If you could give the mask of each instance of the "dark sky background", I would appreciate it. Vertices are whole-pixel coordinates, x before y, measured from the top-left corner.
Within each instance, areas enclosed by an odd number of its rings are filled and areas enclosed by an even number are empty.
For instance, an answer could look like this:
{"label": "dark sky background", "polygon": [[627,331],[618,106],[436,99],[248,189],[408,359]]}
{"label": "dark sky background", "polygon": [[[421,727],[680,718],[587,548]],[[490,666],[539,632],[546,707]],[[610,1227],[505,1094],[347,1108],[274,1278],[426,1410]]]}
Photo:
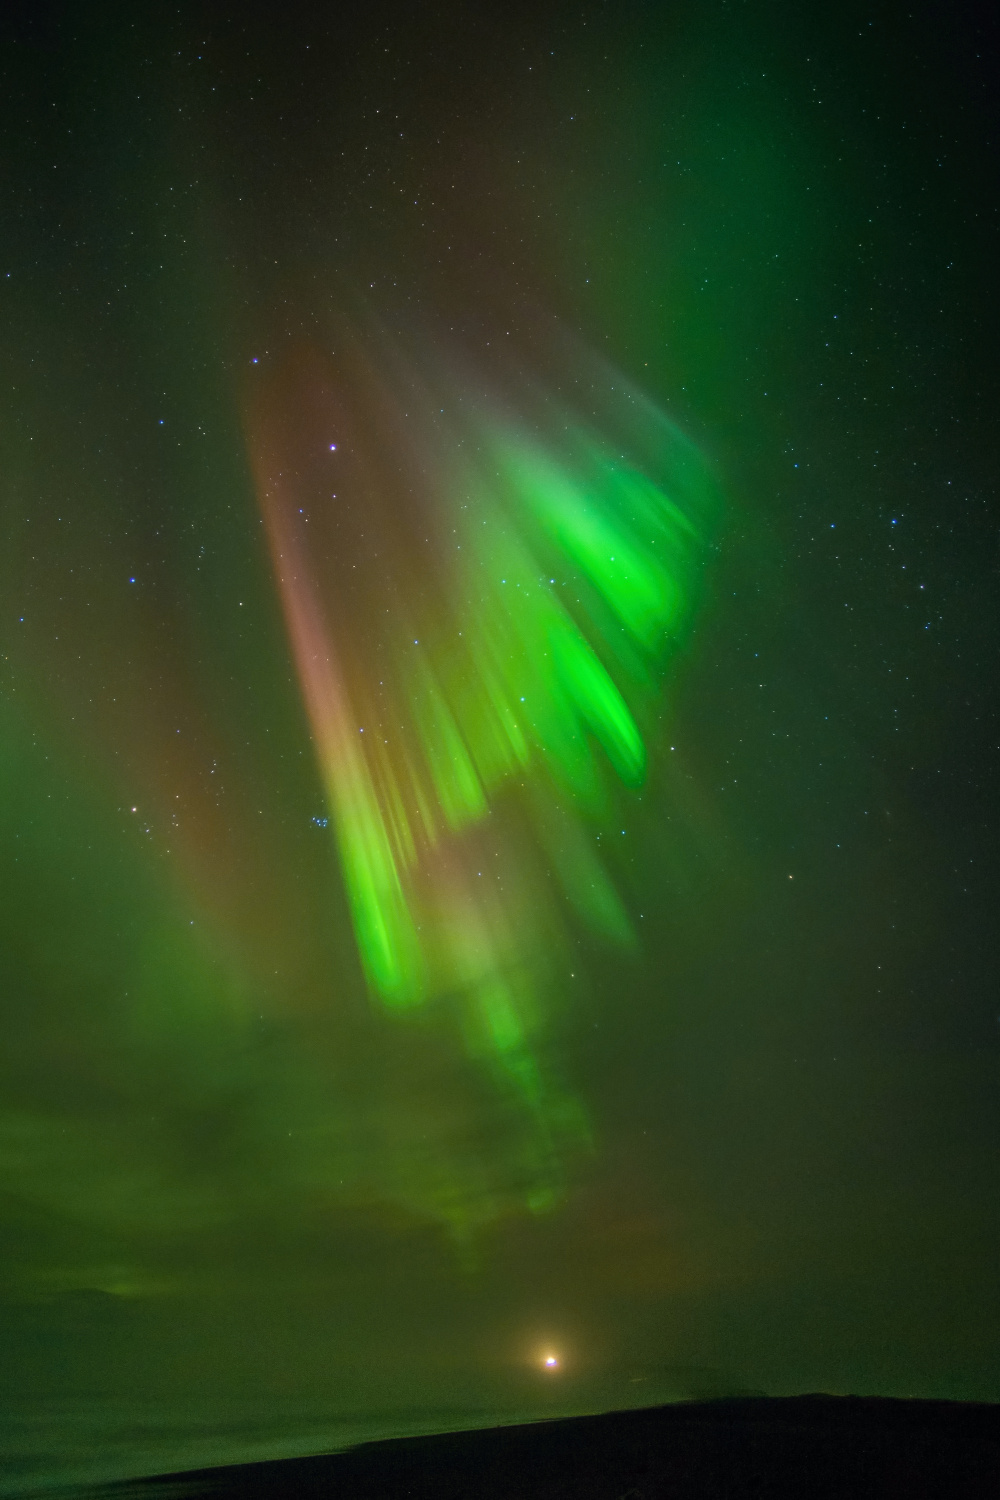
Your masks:
{"label": "dark sky background", "polygon": [[[67,3],[4,7],[0,93],[0,982],[4,1043],[0,1060],[0,1393],[10,1486],[319,1448],[335,1441],[726,1392],[841,1392],[996,1400],[1000,1394],[998,1283],[997,683],[995,23],[985,9],[768,3],[139,6]],[[352,434],[355,492],[382,484],[386,546],[411,515],[444,517],[447,465],[496,410],[528,409],[537,439],[554,450],[564,409],[614,445],[627,398],[695,454],[713,499],[690,584],[690,610],[645,700],[646,780],[578,818],[604,860],[638,939],[616,950],[576,917],[552,926],[549,966],[532,956],[538,1056],[587,1127],[539,1168],[531,1130],[442,1001],[402,1019],[365,990],[316,742],[268,550],[253,445],[271,420],[296,464],[311,400]],[[439,528],[399,588],[351,595],[345,570],[361,561],[360,500],[315,567],[338,567],[336,645],[360,681],[375,656],[364,611],[451,607]],[[477,415],[432,427],[429,391],[461,403],[475,387]],[[509,835],[509,871],[528,908],[537,866]],[[386,438],[402,390],[418,402],[419,434]],[[323,482],[301,459],[296,494]]]}

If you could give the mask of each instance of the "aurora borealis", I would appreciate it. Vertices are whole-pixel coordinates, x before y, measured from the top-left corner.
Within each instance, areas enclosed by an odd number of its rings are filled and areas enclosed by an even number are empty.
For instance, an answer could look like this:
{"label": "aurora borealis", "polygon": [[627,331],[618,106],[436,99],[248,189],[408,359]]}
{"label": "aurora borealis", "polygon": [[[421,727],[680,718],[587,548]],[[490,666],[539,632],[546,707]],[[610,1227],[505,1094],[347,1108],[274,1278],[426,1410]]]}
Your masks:
{"label": "aurora borealis", "polygon": [[982,207],[989,46],[977,20],[942,31],[929,12],[811,14],[784,4],[372,7],[103,7],[16,5],[1,26],[0,482],[0,1001],[4,1022],[0,1133],[3,1492],[377,1437],[744,1390],[996,1398],[997,1060],[995,905],[995,422],[990,391],[993,240]]}
{"label": "aurora borealis", "polygon": [[[473,398],[455,374],[443,387],[404,369],[398,395],[347,354],[339,354],[340,383],[315,355],[277,373],[274,393],[255,394],[249,419],[256,486],[330,814],[361,963],[373,998],[393,1011],[436,1003],[452,1009],[468,1053],[487,1062],[531,1116],[529,1158],[520,1167],[522,1202],[536,1213],[555,1203],[562,1138],[577,1146],[589,1136],[582,1106],[551,1087],[533,1045],[553,1000],[574,976],[560,906],[572,908],[584,929],[631,946],[636,933],[594,842],[615,806],[606,766],[627,788],[641,787],[648,763],[645,740],[616,677],[651,714],[663,658],[684,636],[711,482],[689,444],[620,374],[596,368],[587,383],[589,400],[605,407],[599,437],[545,390],[537,394],[534,429],[555,433],[548,446],[501,416],[500,396]],[[498,1212],[503,1196],[444,1182],[423,1206],[461,1234]],[[662,488],[620,450],[645,452]],[[574,349],[571,368],[587,371],[586,356]]]}

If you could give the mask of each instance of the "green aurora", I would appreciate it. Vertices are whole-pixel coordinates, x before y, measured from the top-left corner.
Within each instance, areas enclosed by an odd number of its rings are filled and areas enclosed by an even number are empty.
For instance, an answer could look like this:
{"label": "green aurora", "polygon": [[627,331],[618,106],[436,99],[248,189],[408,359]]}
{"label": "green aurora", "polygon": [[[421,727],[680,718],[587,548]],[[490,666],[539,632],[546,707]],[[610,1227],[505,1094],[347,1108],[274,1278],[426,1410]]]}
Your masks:
{"label": "green aurora", "polygon": [[353,16],[293,0],[276,15],[183,3],[166,12],[71,0],[15,6],[0,21],[0,510],[0,1340],[0,1493],[354,1441],[745,1390],[998,1398],[996,844],[994,245],[983,202],[988,51],[975,31],[924,14],[749,4],[380,7]]}
{"label": "green aurora", "polygon": [[[589,397],[606,388],[606,434],[591,435],[558,402],[548,401],[549,446],[469,405],[459,380],[414,412],[381,391],[382,424],[362,423],[381,458],[392,449],[391,412],[421,433],[424,506],[409,485],[373,495],[373,457],[351,444],[350,400],[338,403],[315,355],[274,378],[281,394],[257,395],[250,424],[257,442],[256,481],[333,825],[361,962],[373,997],[393,1010],[442,1001],[454,1012],[467,1049],[513,1089],[534,1122],[518,1172],[524,1204],[536,1212],[555,1206],[562,1186],[561,1151],[589,1138],[583,1105],[552,1086],[536,1051],[556,995],[573,976],[558,892],[584,929],[631,946],[635,931],[593,837],[615,808],[604,765],[628,788],[641,788],[647,768],[647,748],[635,714],[653,719],[664,661],[681,644],[690,616],[713,488],[704,464],[672,425],[617,372],[594,369]],[[423,1210],[443,1216],[460,1237],[501,1211],[496,1192],[484,1195],[477,1179],[436,1182]],[[419,529],[434,532],[435,567],[412,565]],[[630,439],[654,469],[659,485],[619,451]],[[411,480],[416,455],[405,450],[392,471]],[[614,433],[615,406],[627,413],[632,434]],[[434,428],[443,401],[463,416]],[[365,382],[352,364],[349,384],[356,405]],[[330,461],[316,473],[314,456],[326,452]],[[463,449],[476,455],[471,464],[454,460]],[[312,557],[327,558],[328,579]]]}

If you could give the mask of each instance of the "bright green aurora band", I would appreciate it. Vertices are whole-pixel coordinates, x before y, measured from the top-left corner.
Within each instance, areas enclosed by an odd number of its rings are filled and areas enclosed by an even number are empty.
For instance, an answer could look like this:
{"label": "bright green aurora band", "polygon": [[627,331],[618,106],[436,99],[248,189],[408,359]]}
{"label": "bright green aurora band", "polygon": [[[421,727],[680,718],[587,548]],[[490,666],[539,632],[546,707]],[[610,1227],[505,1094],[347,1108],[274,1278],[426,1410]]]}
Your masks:
{"label": "bright green aurora band", "polygon": [[[543,1212],[560,1198],[566,1156],[592,1141],[586,1113],[547,1059],[553,1008],[574,976],[569,950],[573,926],[625,947],[636,944],[632,919],[598,851],[599,831],[625,794],[638,795],[653,751],[664,669],[689,629],[715,496],[705,462],[661,412],[613,371],[600,370],[587,393],[605,392],[601,425],[552,394],[545,397],[548,439],[526,415],[477,407],[456,377],[435,410],[459,408],[460,420],[425,432],[417,453],[407,435],[403,397],[368,375],[351,380],[352,397],[335,396],[333,375],[311,363],[282,373],[256,402],[250,426],[258,491],[302,690],[327,792],[358,947],[369,991],[392,1012],[450,1011],[469,1055],[485,1066],[522,1118],[517,1194],[530,1211]],[[419,1207],[444,1220],[459,1239],[505,1209],[495,1192],[440,1178]],[[373,455],[395,450],[408,481],[372,486]],[[371,582],[357,586],[358,567],[371,547]],[[433,564],[415,561],[415,540],[433,549]],[[322,447],[330,470],[309,470]],[[424,497],[415,504],[411,482],[418,473]]]}

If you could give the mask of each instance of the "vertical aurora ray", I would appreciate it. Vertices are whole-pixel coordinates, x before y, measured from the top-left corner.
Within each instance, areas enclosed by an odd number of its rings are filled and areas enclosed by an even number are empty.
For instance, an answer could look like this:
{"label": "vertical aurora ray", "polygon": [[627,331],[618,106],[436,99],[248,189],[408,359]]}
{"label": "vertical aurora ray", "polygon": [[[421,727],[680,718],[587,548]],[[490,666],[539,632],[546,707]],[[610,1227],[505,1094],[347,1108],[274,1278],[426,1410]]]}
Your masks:
{"label": "vertical aurora ray", "polygon": [[[573,925],[623,946],[636,942],[625,902],[596,851],[595,827],[645,781],[661,674],[691,615],[711,494],[706,468],[664,417],[628,390],[625,416],[609,401],[604,432],[545,393],[551,436],[541,438],[527,395],[520,413],[510,400],[472,402],[457,372],[353,357],[337,373],[310,354],[289,361],[253,394],[248,422],[256,485],[294,661],[328,801],[361,965],[371,997],[388,1009],[449,1014],[465,1049],[527,1121],[520,1152],[518,1197],[535,1211],[556,1202],[567,1157],[591,1140],[584,1108],[559,1081],[553,1053],[553,1018],[566,989]],[[495,1211],[455,1190],[442,1213],[458,1231]]]}
{"label": "vertical aurora ray", "polygon": [[383,810],[376,781],[362,748],[346,689],[303,550],[288,521],[279,482],[269,477],[258,459],[260,493],[287,626],[324,781],[333,815],[356,935],[369,982],[386,1003],[405,1004],[420,998],[419,951],[399,873],[414,853],[395,785],[387,789],[390,800]]}

